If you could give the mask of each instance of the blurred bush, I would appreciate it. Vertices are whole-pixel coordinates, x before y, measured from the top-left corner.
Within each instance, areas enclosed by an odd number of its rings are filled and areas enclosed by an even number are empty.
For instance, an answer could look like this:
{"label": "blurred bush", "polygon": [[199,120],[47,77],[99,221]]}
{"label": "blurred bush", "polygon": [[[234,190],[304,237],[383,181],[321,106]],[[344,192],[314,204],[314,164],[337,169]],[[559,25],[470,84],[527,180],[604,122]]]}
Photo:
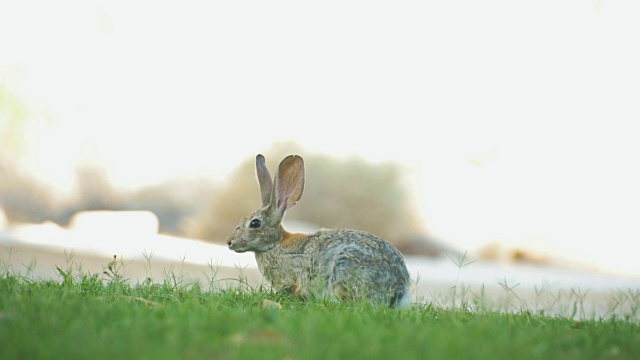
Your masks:
{"label": "blurred bush", "polygon": [[[294,208],[287,212],[286,222],[298,221],[309,222],[325,228],[349,228],[369,231],[390,241],[400,248],[412,249],[421,253],[430,252],[421,245],[423,228],[412,209],[409,195],[403,182],[402,168],[393,163],[373,164],[358,158],[339,159],[304,152],[299,147],[289,144],[279,144],[265,154],[268,167],[273,177],[280,161],[288,154],[299,154],[305,159],[306,175],[305,191],[302,198]],[[189,235],[218,242],[224,241],[241,219],[261,206],[259,189],[255,173],[255,158],[245,160],[230,177],[229,182],[215,194],[209,207],[194,220]]]}
{"label": "blurred bush", "polygon": [[[106,170],[98,167],[82,167],[77,169],[75,191],[71,196],[52,195],[52,190],[21,171],[18,161],[4,150],[0,155],[0,204],[9,223],[53,221],[63,226],[68,225],[70,218],[79,211],[96,210],[144,210],[153,212],[158,217],[160,232],[222,243],[240,220],[260,206],[260,196],[255,171],[255,159],[251,158],[242,163],[225,184],[217,185],[206,179],[176,179],[130,191],[112,188]],[[403,172],[399,165],[392,163],[373,164],[358,158],[339,159],[305,152],[297,146],[289,143],[276,145],[265,153],[268,166],[273,176],[281,159],[290,154],[299,154],[305,158],[307,175],[304,195],[300,202],[287,213],[287,223],[309,223],[319,227],[336,228],[349,228],[369,231],[390,241],[406,254],[437,255],[442,252],[430,244],[423,234],[423,228],[411,207],[412,201],[403,180]],[[19,121],[14,123],[19,129],[25,122]],[[19,153],[19,144],[11,152]]]}
{"label": "blurred bush", "polygon": [[184,223],[208,204],[208,194],[215,192],[213,183],[203,179],[172,179],[158,184],[146,186],[132,191],[117,191],[113,189],[104,170],[93,167],[85,167],[79,169],[76,176],[76,197],[58,211],[58,216],[55,221],[65,226],[74,214],[80,211],[95,210],[144,210],[153,212],[158,218],[160,232],[179,236],[184,236]]}
{"label": "blurred bush", "polygon": [[106,171],[97,167],[82,167],[77,170],[75,190],[74,194],[67,198],[53,198],[49,189],[26,174],[21,174],[18,167],[9,161],[3,161],[0,157],[0,206],[4,211],[9,224],[24,222],[36,223],[52,221],[66,227],[74,214],[81,211],[98,210],[145,210],[153,212],[158,218],[160,232],[179,236],[184,236],[184,224],[209,204],[209,194],[216,192],[212,182],[204,179],[175,179],[131,191],[115,190],[110,183]]}
{"label": "blurred bush", "polygon": [[25,174],[21,173],[17,167],[9,160],[0,155],[0,206],[4,211],[8,222],[40,222],[51,219],[53,215],[53,202],[45,186],[37,182]]}
{"label": "blurred bush", "polygon": [[211,180],[204,179],[173,179],[156,185],[152,185],[144,187],[130,194],[126,203],[127,210],[147,210],[155,213],[159,220],[161,232],[182,236],[186,236],[186,230],[189,227],[190,219],[203,211],[210,203],[211,194],[216,192],[216,187]]}

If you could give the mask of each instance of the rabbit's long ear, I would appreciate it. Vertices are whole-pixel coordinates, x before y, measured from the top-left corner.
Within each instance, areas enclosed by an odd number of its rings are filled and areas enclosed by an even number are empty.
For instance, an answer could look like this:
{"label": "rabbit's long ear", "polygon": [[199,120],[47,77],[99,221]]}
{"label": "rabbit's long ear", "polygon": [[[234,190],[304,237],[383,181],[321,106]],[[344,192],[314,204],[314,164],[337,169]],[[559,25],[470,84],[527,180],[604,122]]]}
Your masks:
{"label": "rabbit's long ear", "polygon": [[305,177],[304,164],[302,157],[295,155],[291,155],[283,159],[279,166],[275,179],[274,192],[271,205],[276,207],[273,208],[281,219],[284,215],[284,212],[295,205],[297,201],[301,198],[304,188]]}
{"label": "rabbit's long ear", "polygon": [[270,174],[266,166],[264,156],[259,153],[256,157],[256,171],[259,183],[261,194],[263,207],[269,205],[272,196],[273,188],[273,182]]}

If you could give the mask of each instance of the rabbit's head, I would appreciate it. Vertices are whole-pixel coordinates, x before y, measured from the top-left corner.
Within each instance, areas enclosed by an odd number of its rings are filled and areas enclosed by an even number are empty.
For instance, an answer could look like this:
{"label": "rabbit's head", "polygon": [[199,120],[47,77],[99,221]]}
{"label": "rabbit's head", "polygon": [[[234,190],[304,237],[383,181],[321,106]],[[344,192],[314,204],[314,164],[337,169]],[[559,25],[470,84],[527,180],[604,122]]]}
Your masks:
{"label": "rabbit's head", "polygon": [[283,159],[278,168],[274,182],[265,164],[265,157],[259,154],[256,158],[256,169],[262,200],[262,207],[241,220],[239,224],[227,240],[229,248],[237,252],[252,251],[258,253],[270,250],[282,239],[283,230],[281,224],[286,210],[295,205],[303,193],[305,179],[303,158],[296,155],[290,155]]}

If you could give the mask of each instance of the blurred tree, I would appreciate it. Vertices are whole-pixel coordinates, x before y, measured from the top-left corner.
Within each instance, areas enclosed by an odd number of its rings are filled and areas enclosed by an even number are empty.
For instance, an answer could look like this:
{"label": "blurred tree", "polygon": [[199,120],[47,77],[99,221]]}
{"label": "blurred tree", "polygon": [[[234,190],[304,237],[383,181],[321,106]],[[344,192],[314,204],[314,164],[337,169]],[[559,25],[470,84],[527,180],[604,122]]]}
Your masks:
{"label": "blurred tree", "polygon": [[10,162],[18,166],[27,154],[29,137],[29,130],[36,125],[43,123],[47,123],[51,121],[51,115],[46,107],[31,97],[22,95],[19,91],[13,90],[20,88],[15,84],[19,83],[20,69],[4,69],[0,68],[0,164]]}
{"label": "blurred tree", "polygon": [[25,134],[27,123],[31,120],[28,104],[8,89],[5,83],[5,77],[0,74],[0,206],[4,209],[8,222],[15,222],[32,221],[39,222],[49,219],[51,212],[51,200],[45,187],[29,177],[20,166],[20,159],[24,156],[25,142]]}
{"label": "blurred tree", "polygon": [[180,236],[184,234],[185,227],[188,227],[189,219],[209,204],[207,200],[209,194],[215,191],[215,187],[210,180],[202,179],[173,179],[159,184],[146,186],[134,192],[126,197],[126,208],[130,210],[145,210],[153,212],[158,217],[160,225],[160,232],[167,233]]}
{"label": "blurred tree", "polygon": [[[422,234],[422,229],[410,205],[409,196],[402,180],[402,172],[399,166],[393,163],[379,164],[372,164],[358,158],[342,160],[325,156],[305,153],[298,146],[290,144],[278,144],[264,155],[273,177],[278,164],[287,154],[299,154],[304,157],[306,166],[306,182],[303,196],[296,206],[287,213],[287,221],[303,221],[329,228],[350,228],[368,231],[384,238],[397,245],[408,239],[416,239],[415,234]],[[255,173],[255,160],[252,158],[241,164],[231,176],[229,182],[212,200],[210,207],[199,216],[197,224],[190,235],[215,241],[223,241],[242,218],[260,206],[260,195]]]}
{"label": "blurred tree", "polygon": [[23,130],[27,121],[28,111],[27,105],[16,96],[11,93],[4,85],[3,82],[0,82],[0,144],[2,144],[0,156],[0,165],[20,156],[23,148]]}
{"label": "blurred tree", "polygon": [[18,168],[11,162],[0,163],[0,206],[4,211],[9,222],[42,222],[51,218],[52,210],[52,201],[46,188],[29,177],[21,174]]}
{"label": "blurred tree", "polygon": [[160,232],[179,236],[184,235],[183,222],[202,209],[207,198],[204,194],[212,193],[214,188],[212,182],[202,179],[173,179],[157,184],[144,187],[130,192],[114,189],[109,180],[107,171],[103,168],[91,166],[77,168],[76,179],[76,196],[67,204],[62,205],[56,214],[55,221],[61,224],[67,224],[72,216],[79,211],[96,210],[144,210],[153,212],[159,219]]}
{"label": "blurred tree", "polygon": [[67,225],[72,216],[79,211],[98,210],[125,210],[123,197],[113,189],[108,179],[106,170],[102,168],[94,166],[82,166],[76,169],[75,180],[75,192],[73,196],[64,203],[60,204],[59,208],[54,217],[55,222],[63,225]]}

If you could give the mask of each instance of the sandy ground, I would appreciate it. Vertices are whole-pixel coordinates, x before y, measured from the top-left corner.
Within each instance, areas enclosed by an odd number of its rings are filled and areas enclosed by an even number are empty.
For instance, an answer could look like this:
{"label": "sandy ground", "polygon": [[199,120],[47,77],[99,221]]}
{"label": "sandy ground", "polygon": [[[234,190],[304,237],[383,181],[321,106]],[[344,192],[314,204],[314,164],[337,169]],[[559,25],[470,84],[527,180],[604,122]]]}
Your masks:
{"label": "sandy ground", "polygon": [[[116,262],[119,274],[134,284],[143,282],[147,277],[151,277],[154,282],[161,282],[169,277],[175,277],[188,284],[198,281],[202,284],[209,284],[212,279],[221,286],[235,286],[239,283],[238,279],[246,279],[249,284],[255,285],[261,283],[262,277],[257,268],[246,268],[223,266],[208,263],[202,264],[196,264],[178,259],[171,261],[152,258],[150,262],[145,259],[129,259],[125,257],[116,257]],[[60,279],[59,273],[56,266],[66,271],[71,269],[73,274],[101,274],[102,278],[109,279],[108,275],[104,274],[110,262],[114,260],[113,256],[101,255],[34,245],[14,244],[10,246],[6,244],[0,257],[0,262],[10,263],[13,272],[35,279]],[[28,269],[32,267],[32,272]]]}
{"label": "sandy ground", "polygon": [[[107,281],[105,272],[115,253],[119,273],[134,284],[151,277],[157,283],[169,278],[184,284],[191,284],[198,280],[203,286],[241,286],[239,279],[245,279],[250,286],[267,285],[257,268],[252,254],[235,254],[223,246],[192,240],[156,235],[123,240],[117,244],[95,236],[95,242],[86,242],[86,235],[46,225],[25,227],[0,233],[0,270],[10,269],[14,273],[34,279],[61,279],[56,266],[77,274],[83,273],[98,274]],[[640,278],[618,276],[567,269],[521,264],[507,264],[475,262],[460,268],[449,258],[441,259],[408,257],[406,261],[414,283],[412,287],[412,302],[419,304],[431,303],[441,306],[459,306],[463,298],[475,307],[486,307],[503,311],[542,310],[547,314],[585,318],[629,315],[640,321]]]}

